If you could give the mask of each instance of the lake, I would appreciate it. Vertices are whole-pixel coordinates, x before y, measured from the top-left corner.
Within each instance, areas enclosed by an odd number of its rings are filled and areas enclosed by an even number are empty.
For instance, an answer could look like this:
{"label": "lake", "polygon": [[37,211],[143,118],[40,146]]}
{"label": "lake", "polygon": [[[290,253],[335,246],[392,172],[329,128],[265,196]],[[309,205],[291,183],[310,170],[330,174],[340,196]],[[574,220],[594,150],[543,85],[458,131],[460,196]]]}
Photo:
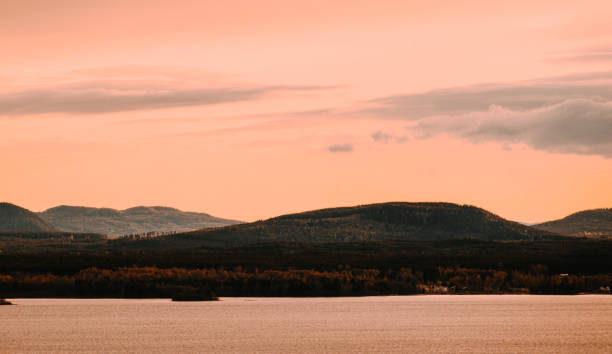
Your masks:
{"label": "lake", "polygon": [[10,299],[16,306],[0,306],[0,352],[160,352],[271,352],[280,353],[297,352],[364,353],[368,352],[463,353],[520,353],[608,353],[612,352],[612,296],[600,295],[558,296],[510,295],[431,295],[427,296],[403,296],[336,298],[224,298],[216,302],[174,302],[164,299]]}

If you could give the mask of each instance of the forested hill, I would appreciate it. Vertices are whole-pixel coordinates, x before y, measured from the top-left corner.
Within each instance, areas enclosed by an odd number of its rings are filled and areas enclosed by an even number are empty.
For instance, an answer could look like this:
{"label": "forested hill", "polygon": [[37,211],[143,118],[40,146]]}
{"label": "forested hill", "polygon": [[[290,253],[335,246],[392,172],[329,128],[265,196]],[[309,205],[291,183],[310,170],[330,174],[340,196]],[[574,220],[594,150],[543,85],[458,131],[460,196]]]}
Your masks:
{"label": "forested hill", "polygon": [[219,227],[238,223],[238,221],[219,218],[204,213],[186,212],[172,208],[159,206],[147,207],[142,206],[121,210],[106,208],[96,208],[77,206],[58,206],[39,213],[40,217],[64,231],[97,233],[111,235],[140,234],[150,232],[166,232],[173,231],[182,232],[211,227]]}
{"label": "forested hill", "polygon": [[544,230],[553,232],[575,236],[600,237],[605,236],[612,237],[612,208],[608,209],[597,209],[581,211],[570,215],[564,218],[535,225],[533,227]]}
{"label": "forested hill", "polygon": [[200,242],[204,244],[240,244],[269,241],[322,242],[388,240],[394,239],[419,240],[471,239],[486,240],[527,240],[560,239],[560,235],[546,231],[539,230],[514,222],[506,220],[487,211],[473,206],[444,203],[417,203],[394,202],[386,203],[326,209],[276,217],[268,220],[213,229],[207,229],[170,236],[164,240],[178,242]]}
{"label": "forested hill", "polygon": [[2,202],[0,204],[0,231],[57,231],[57,228],[42,219],[36,214],[26,209],[10,203]]}

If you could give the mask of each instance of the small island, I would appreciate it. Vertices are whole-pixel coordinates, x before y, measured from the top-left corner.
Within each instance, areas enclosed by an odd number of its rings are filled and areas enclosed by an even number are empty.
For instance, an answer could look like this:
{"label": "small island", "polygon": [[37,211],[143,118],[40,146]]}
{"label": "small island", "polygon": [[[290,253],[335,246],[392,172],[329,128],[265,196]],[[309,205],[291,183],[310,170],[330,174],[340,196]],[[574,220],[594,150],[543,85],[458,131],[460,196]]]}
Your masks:
{"label": "small island", "polygon": [[212,290],[206,287],[197,288],[191,287],[184,287],[184,289],[176,294],[172,296],[172,301],[218,301],[219,299]]}
{"label": "small island", "polygon": [[11,302],[3,298],[0,298],[0,305],[14,305]]}

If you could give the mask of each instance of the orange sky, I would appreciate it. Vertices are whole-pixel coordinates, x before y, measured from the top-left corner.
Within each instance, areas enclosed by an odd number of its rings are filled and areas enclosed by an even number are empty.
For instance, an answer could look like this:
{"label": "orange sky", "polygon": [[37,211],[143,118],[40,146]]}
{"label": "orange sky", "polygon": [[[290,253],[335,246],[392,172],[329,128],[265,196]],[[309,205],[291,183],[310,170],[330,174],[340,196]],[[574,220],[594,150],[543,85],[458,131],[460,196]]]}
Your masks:
{"label": "orange sky", "polygon": [[37,211],[61,204],[122,208],[138,205],[164,205],[247,221],[316,208],[386,201],[445,201],[478,205],[509,219],[531,222],[557,218],[582,209],[612,206],[612,24],[609,20],[612,4],[608,1],[520,1],[504,4],[488,1],[103,1],[0,1],[0,42],[3,46],[0,73],[0,199]]}

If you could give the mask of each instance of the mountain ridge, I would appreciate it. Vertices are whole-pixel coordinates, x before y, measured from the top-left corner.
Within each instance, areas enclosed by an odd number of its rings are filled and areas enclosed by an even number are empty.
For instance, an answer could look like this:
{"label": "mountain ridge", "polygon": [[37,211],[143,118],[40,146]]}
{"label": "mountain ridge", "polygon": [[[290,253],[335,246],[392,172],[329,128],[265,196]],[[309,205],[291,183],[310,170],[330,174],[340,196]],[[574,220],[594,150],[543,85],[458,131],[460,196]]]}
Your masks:
{"label": "mountain ridge", "polygon": [[559,239],[564,237],[558,234],[529,227],[522,224],[504,219],[483,209],[473,206],[448,203],[422,202],[418,203],[400,202],[390,202],[347,207],[329,208],[284,215],[251,223],[233,225],[212,229],[203,229],[166,237],[178,242],[190,240],[213,244],[234,244],[276,241],[305,242],[372,241],[399,239],[412,240],[437,240],[470,238],[481,240],[526,240]]}
{"label": "mountain ridge", "polygon": [[60,205],[38,213],[41,218],[65,231],[82,232],[89,232],[110,235],[138,234],[150,232],[184,232],[209,227],[219,227],[239,223],[239,221],[215,217],[206,213],[188,212],[165,206],[138,206],[121,210],[110,208],[99,208],[80,206]]}
{"label": "mountain ridge", "polygon": [[601,208],[597,209],[591,209],[579,211],[571,214],[563,218],[532,225],[534,227],[539,229],[573,236],[594,237],[612,237],[612,208]]}
{"label": "mountain ridge", "polygon": [[0,231],[58,231],[58,229],[53,225],[40,218],[37,214],[29,210],[11,203],[5,202],[0,202]]}

